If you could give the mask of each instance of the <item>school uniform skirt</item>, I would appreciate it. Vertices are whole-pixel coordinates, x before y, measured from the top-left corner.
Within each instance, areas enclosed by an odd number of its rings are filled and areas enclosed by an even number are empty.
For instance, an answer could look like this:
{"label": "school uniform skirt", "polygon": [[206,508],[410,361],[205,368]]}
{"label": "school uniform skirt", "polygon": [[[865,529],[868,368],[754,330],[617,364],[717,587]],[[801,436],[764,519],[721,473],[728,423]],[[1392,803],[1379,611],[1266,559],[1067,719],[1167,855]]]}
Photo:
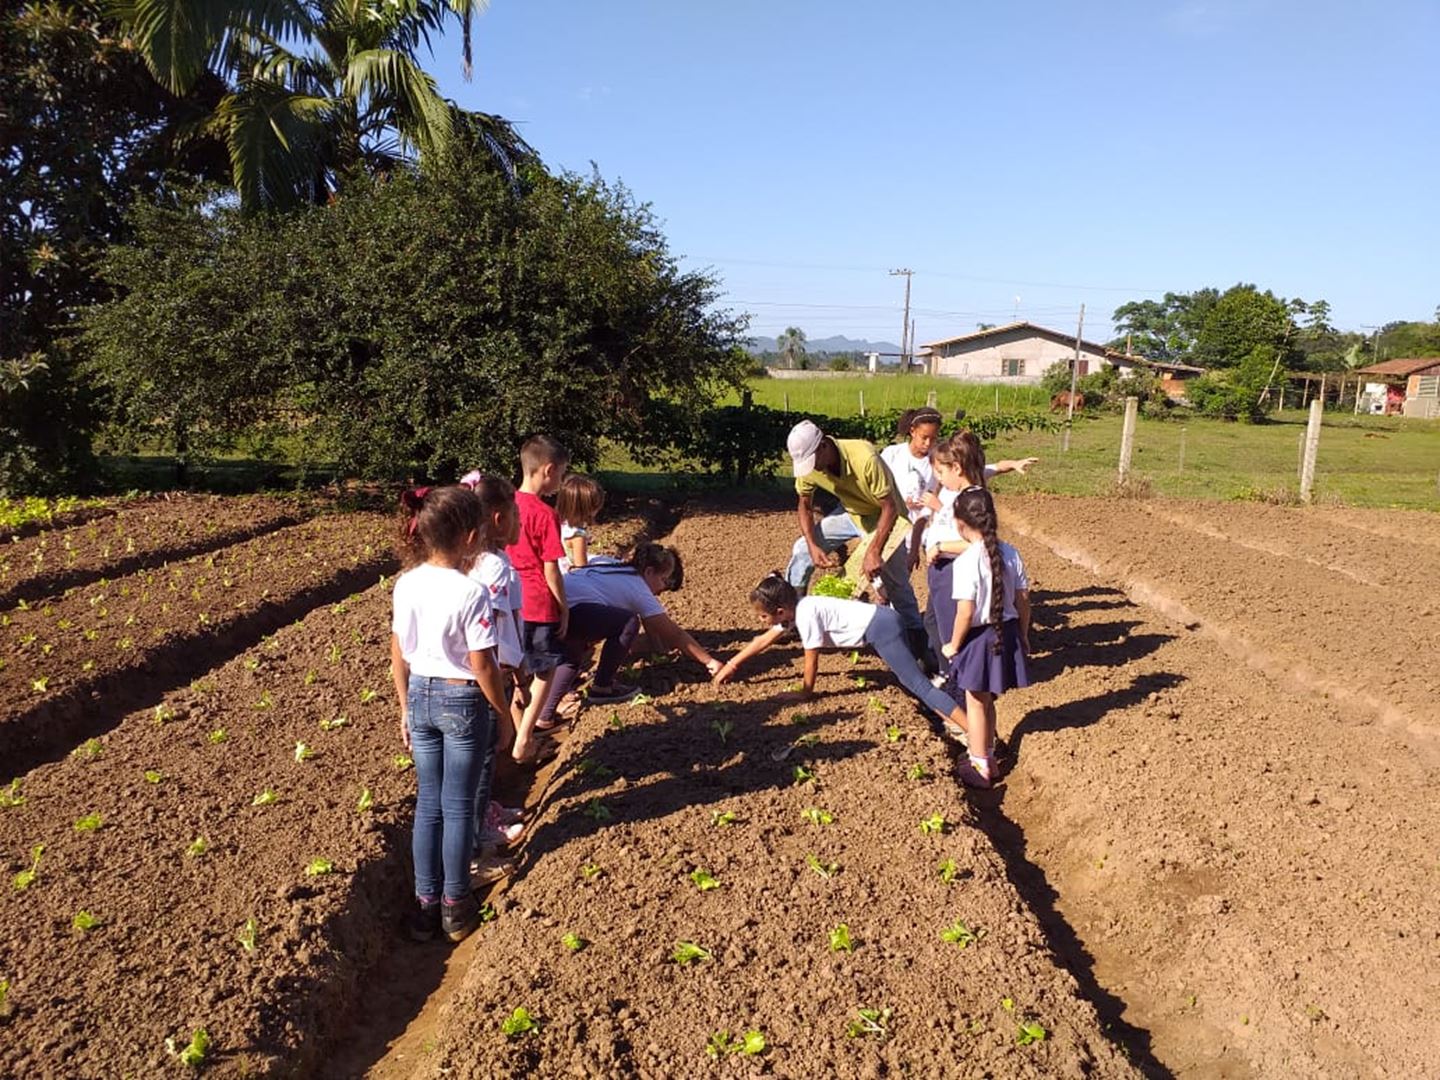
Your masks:
{"label": "school uniform skirt", "polygon": [[970,629],[950,665],[946,687],[958,698],[960,692],[988,693],[999,695],[1008,690],[1029,686],[1031,682],[1025,655],[1020,640],[1018,618],[1004,621],[999,631],[1001,647],[997,653],[993,647],[998,631],[988,623]]}

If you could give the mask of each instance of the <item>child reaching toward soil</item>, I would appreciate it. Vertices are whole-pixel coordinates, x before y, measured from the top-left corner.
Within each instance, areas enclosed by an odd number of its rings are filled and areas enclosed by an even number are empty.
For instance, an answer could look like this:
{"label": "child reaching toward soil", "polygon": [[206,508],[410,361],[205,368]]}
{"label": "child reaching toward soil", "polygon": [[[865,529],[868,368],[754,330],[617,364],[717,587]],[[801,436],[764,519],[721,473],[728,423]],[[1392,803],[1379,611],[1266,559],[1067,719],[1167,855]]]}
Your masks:
{"label": "child reaching toward soil", "polygon": [[1018,550],[996,538],[997,520],[993,499],[984,487],[972,487],[957,493],[952,510],[961,533],[969,545],[953,566],[953,594],[956,604],[953,630],[942,651],[950,665],[947,685],[965,694],[969,756],[960,769],[960,779],[970,787],[989,788],[997,777],[993,754],[995,734],[995,700],[1003,691],[1030,685],[1026,658],[1029,651],[1030,607],[1028,579]]}
{"label": "child reaching toward soil", "polygon": [[479,552],[483,517],[482,501],[473,491],[458,486],[408,491],[403,495],[399,552],[404,569],[393,589],[392,674],[401,709],[401,735],[414,761],[418,787],[412,840],[417,904],[408,928],[413,939],[428,940],[439,930],[452,941],[461,941],[479,924],[479,906],[470,888],[475,798],[488,801],[489,790],[478,791],[485,756],[493,738],[493,713],[504,713],[509,703],[496,657],[497,640],[488,593],[465,575]]}
{"label": "child reaching toward soil", "polygon": [[713,681],[718,686],[733,677],[743,663],[775,644],[793,625],[804,649],[803,697],[814,696],[821,648],[872,648],[889,667],[906,690],[936,714],[963,731],[965,712],[944,692],[930,684],[909,648],[901,617],[891,608],[872,605],[859,601],[819,595],[800,596],[778,570],[765,577],[750,593],[751,605],[770,628],[755,638],[716,672]]}

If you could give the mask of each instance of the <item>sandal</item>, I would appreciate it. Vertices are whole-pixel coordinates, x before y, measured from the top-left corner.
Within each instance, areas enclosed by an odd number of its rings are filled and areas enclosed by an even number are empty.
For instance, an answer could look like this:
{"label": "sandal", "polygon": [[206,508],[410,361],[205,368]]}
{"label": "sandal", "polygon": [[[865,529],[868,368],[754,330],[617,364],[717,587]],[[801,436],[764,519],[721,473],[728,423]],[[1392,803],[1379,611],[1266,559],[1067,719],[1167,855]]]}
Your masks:
{"label": "sandal", "polygon": [[516,766],[524,768],[534,768],[546,764],[555,759],[559,752],[559,748],[553,741],[544,741],[539,750],[529,757],[523,758],[512,756],[511,760]]}
{"label": "sandal", "polygon": [[986,791],[994,786],[997,771],[992,758],[969,757],[957,767],[957,776],[965,786]]}

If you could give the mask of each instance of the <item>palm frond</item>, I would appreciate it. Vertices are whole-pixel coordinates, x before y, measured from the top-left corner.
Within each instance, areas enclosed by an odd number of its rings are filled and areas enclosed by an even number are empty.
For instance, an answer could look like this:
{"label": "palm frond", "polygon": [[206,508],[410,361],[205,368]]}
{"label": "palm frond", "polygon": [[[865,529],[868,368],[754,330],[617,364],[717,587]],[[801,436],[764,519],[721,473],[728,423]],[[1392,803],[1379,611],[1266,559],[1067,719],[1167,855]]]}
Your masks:
{"label": "palm frond", "polygon": [[344,91],[357,101],[367,97],[377,97],[393,102],[392,124],[404,139],[417,147],[423,155],[448,148],[453,130],[450,105],[439,94],[434,79],[411,58],[393,50],[375,49],[353,55],[345,74]]}
{"label": "palm frond", "polygon": [[212,55],[228,34],[251,28],[265,31],[279,38],[305,32],[309,21],[301,0],[113,0],[110,10],[130,31],[137,49],[157,81],[176,94],[184,93],[205,71]]}
{"label": "palm frond", "polygon": [[334,103],[326,99],[295,94],[282,86],[254,81],[222,101],[216,115],[223,123],[231,162],[233,182],[246,209],[291,206],[312,196],[316,176],[321,170],[318,149],[325,139],[324,121]]}

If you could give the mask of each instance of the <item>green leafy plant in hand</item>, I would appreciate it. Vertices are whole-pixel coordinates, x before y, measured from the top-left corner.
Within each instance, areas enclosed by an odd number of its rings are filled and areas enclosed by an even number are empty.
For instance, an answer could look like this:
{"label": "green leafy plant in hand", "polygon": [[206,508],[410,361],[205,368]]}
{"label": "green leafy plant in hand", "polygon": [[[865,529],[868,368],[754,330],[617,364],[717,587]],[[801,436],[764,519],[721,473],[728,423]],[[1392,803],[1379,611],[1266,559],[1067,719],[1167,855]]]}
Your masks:
{"label": "green leafy plant in hand", "polygon": [[672,953],[672,960],[681,966],[686,966],[695,961],[711,960],[712,953],[694,942],[680,941],[676,945]]}
{"label": "green leafy plant in hand", "polygon": [[518,1038],[535,1030],[539,1023],[525,1007],[516,1007],[507,1019],[503,1021],[501,1027],[502,1033],[508,1038]]}
{"label": "green leafy plant in hand", "polygon": [[99,830],[103,825],[103,817],[98,812],[85,815],[76,820],[73,827],[75,831],[84,832],[91,832]]}
{"label": "green leafy plant in hand", "polygon": [[949,943],[954,944],[963,949],[972,944],[976,944],[986,936],[986,932],[983,928],[971,929],[962,921],[958,920],[950,926],[940,931],[940,938]]}
{"label": "green leafy plant in hand", "polygon": [[819,577],[812,581],[807,591],[811,595],[830,597],[842,599],[851,599],[855,591],[854,583],[847,578],[839,575],[828,574]]}
{"label": "green leafy plant in hand", "polygon": [[689,878],[699,891],[704,892],[719,888],[720,881],[706,870],[698,868],[690,874]]}
{"label": "green leafy plant in hand", "polygon": [[889,1035],[888,1026],[893,1014],[892,1010],[889,1006],[878,1009],[868,1008],[857,1008],[857,1015],[847,1028],[847,1037],[855,1038],[864,1037],[875,1037],[883,1040]]}
{"label": "green leafy plant in hand", "polygon": [[828,932],[828,940],[831,951],[851,953],[854,951],[854,944],[848,924],[842,922]]}
{"label": "green leafy plant in hand", "polygon": [[806,865],[817,875],[827,879],[833,877],[840,869],[839,864],[835,862],[824,862],[813,854],[806,854],[805,859]]}
{"label": "green leafy plant in hand", "polygon": [[919,827],[921,832],[925,834],[942,834],[946,827],[946,821],[943,815],[937,812],[929,817],[921,821]]}
{"label": "green leafy plant in hand", "polygon": [[306,876],[322,876],[330,874],[334,871],[334,865],[331,860],[324,858],[314,858],[306,866],[304,872]]}
{"label": "green leafy plant in hand", "polygon": [[821,826],[832,824],[835,821],[834,816],[831,812],[821,809],[813,807],[809,807],[801,811],[801,816],[814,825]]}
{"label": "green leafy plant in hand", "polygon": [[80,910],[72,919],[72,928],[83,933],[103,925],[103,920],[86,911]]}
{"label": "green leafy plant in hand", "polygon": [[177,1048],[177,1041],[172,1037],[166,1039],[166,1048],[171,1055],[177,1057],[182,1065],[191,1069],[199,1069],[204,1063],[213,1042],[206,1029],[201,1028],[194,1031],[190,1040],[184,1047]]}

